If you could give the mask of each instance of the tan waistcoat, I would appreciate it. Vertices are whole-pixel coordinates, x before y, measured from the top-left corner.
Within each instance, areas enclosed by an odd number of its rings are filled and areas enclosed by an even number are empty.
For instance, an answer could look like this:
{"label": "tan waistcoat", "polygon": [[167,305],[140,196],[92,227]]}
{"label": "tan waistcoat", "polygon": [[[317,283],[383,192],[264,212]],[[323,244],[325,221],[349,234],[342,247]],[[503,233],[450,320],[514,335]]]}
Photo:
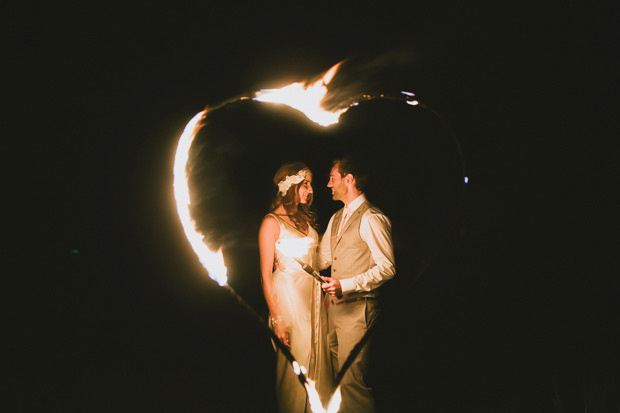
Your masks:
{"label": "tan waistcoat", "polygon": [[[360,229],[361,219],[364,213],[372,206],[366,201],[356,209],[345,224],[340,238],[337,237],[337,232],[343,213],[343,209],[339,210],[334,216],[331,229],[331,238],[330,242],[332,259],[331,272],[331,277],[335,279],[342,279],[349,278],[362,273],[372,268],[375,264],[367,244],[360,236]],[[377,289],[372,291],[359,293],[355,292],[347,294],[343,299],[349,299],[359,297],[375,297],[378,293]]]}

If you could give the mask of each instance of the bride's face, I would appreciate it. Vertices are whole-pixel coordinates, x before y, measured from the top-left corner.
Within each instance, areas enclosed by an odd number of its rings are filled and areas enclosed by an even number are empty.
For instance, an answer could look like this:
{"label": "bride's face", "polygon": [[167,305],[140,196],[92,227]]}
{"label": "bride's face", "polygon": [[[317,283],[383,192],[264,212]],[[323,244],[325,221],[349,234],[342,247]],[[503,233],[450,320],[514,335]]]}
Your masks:
{"label": "bride's face", "polygon": [[309,200],[311,194],[313,194],[312,183],[312,175],[308,173],[305,179],[298,188],[298,198],[300,204],[307,204]]}

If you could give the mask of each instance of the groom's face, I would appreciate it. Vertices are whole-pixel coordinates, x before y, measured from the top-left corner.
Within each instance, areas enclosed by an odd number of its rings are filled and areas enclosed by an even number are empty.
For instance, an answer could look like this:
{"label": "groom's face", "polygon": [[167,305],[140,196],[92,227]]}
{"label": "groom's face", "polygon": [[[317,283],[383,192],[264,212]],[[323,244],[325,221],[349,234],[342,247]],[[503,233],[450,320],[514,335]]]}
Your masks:
{"label": "groom's face", "polygon": [[329,179],[327,187],[331,188],[332,192],[332,196],[333,200],[344,200],[344,196],[346,195],[347,189],[345,182],[340,173],[338,166],[334,166],[330,172]]}

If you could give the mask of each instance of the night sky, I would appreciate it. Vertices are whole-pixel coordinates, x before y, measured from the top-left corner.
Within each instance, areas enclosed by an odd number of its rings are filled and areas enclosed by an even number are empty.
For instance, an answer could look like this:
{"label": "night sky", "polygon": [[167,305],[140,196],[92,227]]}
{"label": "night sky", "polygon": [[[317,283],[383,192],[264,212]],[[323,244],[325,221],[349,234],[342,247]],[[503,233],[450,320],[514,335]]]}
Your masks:
{"label": "night sky", "polygon": [[[221,111],[213,127],[216,144],[204,137],[194,154],[215,184],[196,178],[201,197],[214,196],[214,186],[222,215],[214,230],[227,245],[230,285],[264,317],[268,313],[260,290],[256,230],[273,194],[270,178],[283,160],[305,160],[314,170],[316,207],[322,229],[338,207],[325,187],[331,159],[358,136],[374,178],[368,196],[394,220],[398,276],[383,289],[384,317],[376,335],[371,370],[379,411],[475,412],[613,412],[620,406],[618,287],[616,205],[612,201],[617,190],[617,121],[611,105],[614,51],[610,11],[597,6],[418,3],[345,6],[188,3],[119,5],[51,2],[7,8],[5,77],[17,129],[5,138],[6,158],[21,159],[17,172],[5,176],[18,198],[5,218],[11,228],[22,216],[27,226],[16,235],[5,267],[17,287],[8,291],[8,395],[17,411],[173,412],[274,411],[274,353],[264,329],[227,292],[210,280],[186,241],[176,213],[172,189],[172,164],[177,141],[186,123],[200,110],[260,90],[310,78],[345,60],[341,81],[373,93],[412,91],[444,121],[400,103],[374,101],[351,111],[333,132],[320,130],[290,111],[277,111],[249,101]],[[222,157],[209,158],[209,145],[220,146]],[[462,161],[470,181],[466,186],[459,181]]]}

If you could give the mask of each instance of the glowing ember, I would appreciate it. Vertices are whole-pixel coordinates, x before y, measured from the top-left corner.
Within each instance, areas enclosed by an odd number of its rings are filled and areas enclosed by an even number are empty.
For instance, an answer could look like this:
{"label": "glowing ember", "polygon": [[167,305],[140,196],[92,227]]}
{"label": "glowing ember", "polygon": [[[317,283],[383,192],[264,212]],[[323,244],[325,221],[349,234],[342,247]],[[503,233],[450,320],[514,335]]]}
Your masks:
{"label": "glowing ember", "polygon": [[221,286],[227,285],[227,269],[225,265],[221,251],[211,252],[203,241],[204,236],[196,231],[194,223],[190,215],[190,205],[191,203],[185,168],[189,157],[189,150],[194,139],[196,126],[206,113],[203,111],[194,116],[186,126],[180,138],[177,149],[174,166],[174,192],[177,205],[177,210],[186,235],[191,245],[203,266],[207,271],[210,277]]}
{"label": "glowing ember", "polygon": [[307,86],[301,82],[297,82],[279,89],[267,89],[256,93],[254,100],[266,102],[285,104],[304,113],[310,120],[322,126],[328,126],[337,122],[341,114],[345,112],[348,108],[341,109],[333,112],[326,111],[321,107],[321,103],[327,92],[327,86],[330,82],[341,64],[339,63],[329,69],[323,77],[312,84]]}

